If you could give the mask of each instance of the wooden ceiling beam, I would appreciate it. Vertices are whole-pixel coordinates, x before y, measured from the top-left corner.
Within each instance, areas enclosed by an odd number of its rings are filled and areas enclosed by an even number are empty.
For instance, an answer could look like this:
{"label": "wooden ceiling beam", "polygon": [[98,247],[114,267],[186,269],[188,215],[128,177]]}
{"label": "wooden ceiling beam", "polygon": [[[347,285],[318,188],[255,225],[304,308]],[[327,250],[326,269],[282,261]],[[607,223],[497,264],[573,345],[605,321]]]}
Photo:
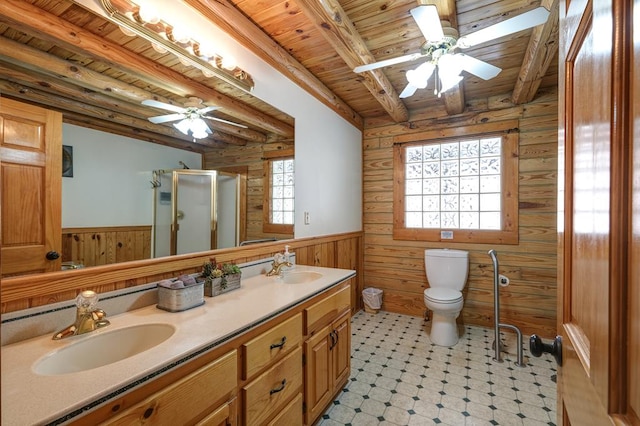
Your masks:
{"label": "wooden ceiling beam", "polygon": [[240,11],[227,0],[185,0],[185,3],[191,6],[216,25],[226,32],[241,44],[284,75],[300,86],[321,102],[330,108],[347,121],[359,129],[363,128],[363,118],[327,87],[315,76],[259,28]]}
{"label": "wooden ceiling beam", "polygon": [[107,63],[115,68],[131,73],[151,84],[170,81],[172,92],[184,97],[196,96],[204,100],[205,104],[221,106],[227,114],[265,130],[289,138],[294,138],[294,127],[290,125],[202,84],[190,79],[171,69],[163,67],[152,61],[72,24],[29,3],[17,0],[1,0],[0,5],[0,17],[17,29],[60,45],[69,50],[83,54]]}
{"label": "wooden ceiling beam", "polygon": [[[171,126],[161,126],[155,125],[146,120],[119,113],[109,109],[105,109],[91,105],[79,103],[74,99],[70,99],[60,96],[55,96],[36,87],[31,87],[7,80],[0,79],[0,91],[5,95],[9,95],[14,98],[45,106],[48,108],[63,112],[63,116],[71,115],[77,117],[85,117],[85,122],[93,124],[89,127],[96,128],[100,127],[99,122],[114,123],[129,130],[129,137],[136,133],[131,129],[137,129],[148,134],[154,133],[165,140],[169,138],[192,143],[193,139],[183,134]],[[214,139],[219,142],[243,146],[247,144],[246,140],[215,131],[206,139]],[[101,126],[108,129],[109,125],[106,124]]]}
{"label": "wooden ceiling beam", "polygon": [[[314,24],[319,31],[351,69],[363,64],[372,63],[376,61],[350,19],[336,0],[324,0],[320,2],[316,0],[297,0],[296,2],[303,12]],[[376,69],[362,73],[357,76],[395,122],[404,122],[409,120],[409,113],[406,107],[402,102],[397,92],[381,69]]]}
{"label": "wooden ceiling beam", "polygon": [[[109,77],[28,46],[6,39],[0,45],[0,57],[14,64],[19,64],[23,67],[49,77],[42,79],[46,82],[50,79],[57,78],[61,76],[76,85],[99,93],[111,95],[116,98],[139,104],[145,99],[156,99],[163,102],[172,103],[172,100],[161,98],[151,93],[137,87]],[[228,134],[224,138],[231,141],[243,139],[261,143],[267,142],[266,136],[262,133],[216,122],[210,126],[215,129],[230,128],[229,133],[216,130],[221,135]],[[150,108],[145,111],[141,109],[139,114],[147,117],[154,114]],[[75,103],[80,104],[75,99]]]}
{"label": "wooden ceiling beam", "polygon": [[559,15],[558,0],[543,0],[541,4],[551,12],[546,23],[538,26],[533,29],[520,71],[512,95],[511,99],[514,104],[521,104],[531,102],[534,98],[547,71],[554,57],[558,53],[559,39]]}

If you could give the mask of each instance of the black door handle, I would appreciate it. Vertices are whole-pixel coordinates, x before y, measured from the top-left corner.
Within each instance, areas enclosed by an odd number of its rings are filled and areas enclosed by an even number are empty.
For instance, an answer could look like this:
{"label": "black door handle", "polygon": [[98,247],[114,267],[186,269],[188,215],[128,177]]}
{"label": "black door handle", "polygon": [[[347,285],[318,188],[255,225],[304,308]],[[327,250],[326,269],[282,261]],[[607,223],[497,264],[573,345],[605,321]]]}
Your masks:
{"label": "black door handle", "polygon": [[56,251],[49,251],[45,256],[47,260],[55,260],[59,258],[60,256],[60,254]]}
{"label": "black door handle", "polygon": [[543,343],[542,339],[534,334],[530,336],[530,343],[529,348],[532,355],[536,357],[540,357],[544,353],[549,353],[553,355],[558,365],[562,367],[562,340],[561,336],[557,336],[553,341],[553,343],[549,344]]}

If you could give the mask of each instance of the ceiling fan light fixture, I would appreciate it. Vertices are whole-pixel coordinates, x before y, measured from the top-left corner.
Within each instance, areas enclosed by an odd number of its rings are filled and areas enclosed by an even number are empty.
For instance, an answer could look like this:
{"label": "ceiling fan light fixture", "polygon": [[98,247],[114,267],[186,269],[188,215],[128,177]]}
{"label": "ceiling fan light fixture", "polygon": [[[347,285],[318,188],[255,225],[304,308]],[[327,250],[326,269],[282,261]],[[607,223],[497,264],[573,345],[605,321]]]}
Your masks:
{"label": "ceiling fan light fixture", "polygon": [[457,85],[462,81],[463,77],[459,75],[451,74],[445,72],[441,72],[439,76],[440,76],[441,87],[438,95],[439,95],[451,89]]}
{"label": "ceiling fan light fixture", "polygon": [[174,124],[172,125],[182,133],[186,135],[189,135],[190,125],[190,119],[186,118],[176,123],[172,123]]}
{"label": "ceiling fan light fixture", "polygon": [[435,69],[435,65],[430,62],[425,62],[418,67],[414,70],[410,70],[406,72],[407,81],[413,86],[419,89],[424,89],[427,85],[429,79],[433,73]]}

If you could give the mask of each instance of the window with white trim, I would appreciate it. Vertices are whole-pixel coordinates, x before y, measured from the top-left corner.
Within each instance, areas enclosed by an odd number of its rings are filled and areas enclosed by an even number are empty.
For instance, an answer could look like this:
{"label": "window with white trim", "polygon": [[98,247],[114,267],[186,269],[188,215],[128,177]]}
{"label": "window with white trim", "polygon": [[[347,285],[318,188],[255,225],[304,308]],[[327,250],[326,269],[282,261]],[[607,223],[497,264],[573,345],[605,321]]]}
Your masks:
{"label": "window with white trim", "polygon": [[397,144],[394,149],[394,169],[396,177],[394,188],[394,238],[431,241],[514,243],[518,242],[517,225],[518,206],[517,202],[518,132],[502,132],[495,134],[483,134]]}

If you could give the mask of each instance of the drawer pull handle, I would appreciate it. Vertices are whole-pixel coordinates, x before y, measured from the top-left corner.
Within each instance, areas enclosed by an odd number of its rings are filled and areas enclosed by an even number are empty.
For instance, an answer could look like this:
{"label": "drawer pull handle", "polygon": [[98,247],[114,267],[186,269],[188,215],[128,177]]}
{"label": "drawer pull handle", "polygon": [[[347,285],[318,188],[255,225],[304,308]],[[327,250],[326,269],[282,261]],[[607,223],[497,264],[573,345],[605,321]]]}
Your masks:
{"label": "drawer pull handle", "polygon": [[270,345],[270,349],[281,348],[285,345],[286,341],[286,336],[284,336],[283,338],[282,336],[281,342],[276,344],[272,344]]}
{"label": "drawer pull handle", "polygon": [[286,379],[283,379],[280,386],[274,389],[271,389],[270,391],[270,395],[280,392],[285,389],[286,383]]}

